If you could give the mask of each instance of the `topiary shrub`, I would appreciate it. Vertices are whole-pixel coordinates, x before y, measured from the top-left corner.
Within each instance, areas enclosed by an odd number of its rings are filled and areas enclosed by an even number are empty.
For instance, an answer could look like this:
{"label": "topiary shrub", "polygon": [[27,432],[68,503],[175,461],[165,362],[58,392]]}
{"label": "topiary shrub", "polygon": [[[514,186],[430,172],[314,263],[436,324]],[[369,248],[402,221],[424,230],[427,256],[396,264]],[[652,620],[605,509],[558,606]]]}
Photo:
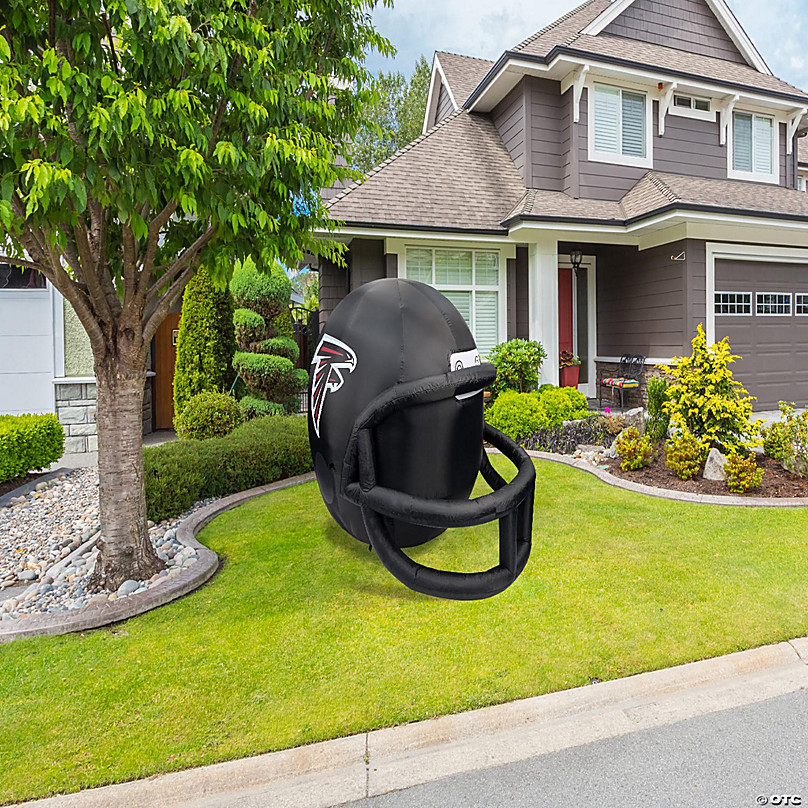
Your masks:
{"label": "topiary shrub", "polygon": [[700,440],[687,430],[682,430],[674,435],[666,444],[666,464],[680,479],[685,481],[694,479],[701,471],[709,451],[710,445]]}
{"label": "topiary shrub", "polygon": [[240,426],[226,437],[200,441],[177,441],[145,449],[145,483],[148,518],[157,521],[178,516],[202,499],[226,496],[308,472],[312,467],[306,419],[294,417],[258,418]]}
{"label": "topiary shrub", "polygon": [[687,430],[700,439],[728,449],[756,446],[760,422],[751,423],[755,398],[750,396],[741,383],[735,380],[729,366],[740,358],[732,354],[729,342],[725,339],[714,345],[708,346],[704,329],[700,324],[693,340],[693,356],[674,359],[672,364],[661,368],[667,373],[670,385],[667,391],[668,399],[663,409],[671,418],[672,425],[678,430]]}
{"label": "topiary shrub", "polygon": [[540,342],[515,339],[495,346],[489,354],[488,359],[497,369],[497,378],[491,389],[495,396],[509,390],[523,393],[535,390],[538,385],[539,371],[542,364],[547,355]]}
{"label": "topiary shrub", "polygon": [[229,388],[233,380],[232,360],[236,349],[236,342],[233,321],[233,300],[227,288],[220,289],[215,286],[207,269],[200,267],[185,289],[177,343],[177,355],[174,380],[174,401],[175,415],[181,413],[191,397],[205,391],[219,391]]}
{"label": "topiary shrub", "polygon": [[278,416],[286,414],[286,408],[283,404],[270,402],[248,395],[239,400],[239,407],[246,421],[247,420],[270,416]]}
{"label": "topiary shrub", "polygon": [[4,415],[0,416],[0,483],[27,475],[31,471],[45,468],[62,457],[64,450],[64,429],[54,414],[30,415],[26,414],[17,416]]}
{"label": "topiary shrub", "polygon": [[664,378],[654,377],[649,380],[647,388],[648,401],[647,406],[649,417],[647,428],[647,433],[653,442],[659,444],[666,438],[669,429],[671,417],[664,406],[668,400],[668,383]]}
{"label": "topiary shrub", "polygon": [[647,435],[641,437],[637,429],[632,427],[623,431],[617,439],[615,447],[618,455],[621,459],[621,467],[624,472],[637,470],[651,465],[655,453],[655,449]]}
{"label": "topiary shrub", "polygon": [[730,492],[737,494],[744,494],[749,491],[760,487],[764,474],[764,470],[757,467],[757,461],[754,454],[744,455],[737,451],[731,451],[728,455],[724,470],[727,476],[727,484]]}
{"label": "topiary shrub", "polygon": [[248,260],[238,267],[231,282],[231,289],[238,305],[242,307],[234,313],[234,322],[239,349],[233,360],[234,367],[248,390],[249,402],[242,407],[242,411],[248,418],[276,412],[294,412],[296,408],[296,395],[308,385],[308,372],[295,366],[299,359],[299,349],[293,338],[293,325],[289,308],[291,283],[282,267],[276,264],[264,272],[259,271],[252,260]]}
{"label": "topiary shrub", "polygon": [[174,421],[178,437],[182,440],[202,440],[223,437],[229,434],[244,421],[244,416],[235,398],[230,394],[213,392],[203,392],[192,397]]}
{"label": "topiary shrub", "polygon": [[519,441],[535,432],[542,427],[542,415],[537,394],[508,391],[503,393],[486,409],[485,418],[488,423],[515,441]]}

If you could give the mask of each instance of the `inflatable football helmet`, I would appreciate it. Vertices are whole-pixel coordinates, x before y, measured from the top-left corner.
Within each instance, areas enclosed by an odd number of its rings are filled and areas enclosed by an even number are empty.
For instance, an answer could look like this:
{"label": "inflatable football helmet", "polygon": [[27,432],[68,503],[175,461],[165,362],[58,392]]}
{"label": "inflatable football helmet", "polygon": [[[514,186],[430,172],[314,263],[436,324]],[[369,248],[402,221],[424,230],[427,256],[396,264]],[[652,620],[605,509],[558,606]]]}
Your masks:
{"label": "inflatable football helmet", "polygon": [[[364,285],[346,297],[329,317],[314,355],[310,386],[309,433],[314,466],[322,497],[332,516],[347,533],[370,545],[389,572],[411,589],[432,596],[463,600],[480,599],[498,594],[516,580],[528,561],[531,545],[535,467],[523,449],[483,421],[483,390],[496,379],[496,368],[482,363],[471,333],[459,311],[443,295],[425,284],[401,279],[383,279]],[[499,519],[499,565],[481,573],[459,573],[432,569],[414,562],[400,549],[423,544],[450,528],[476,526]],[[489,463],[483,440],[500,450],[518,469],[515,479],[508,484]],[[480,472],[494,493],[468,500]]]}

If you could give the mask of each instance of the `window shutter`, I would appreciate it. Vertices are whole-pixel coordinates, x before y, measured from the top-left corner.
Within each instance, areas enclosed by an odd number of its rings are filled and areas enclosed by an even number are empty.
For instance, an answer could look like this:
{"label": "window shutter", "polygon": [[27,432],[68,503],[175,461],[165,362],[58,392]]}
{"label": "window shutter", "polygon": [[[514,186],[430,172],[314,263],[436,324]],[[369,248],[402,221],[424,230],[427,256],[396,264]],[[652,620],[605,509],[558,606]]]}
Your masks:
{"label": "window shutter", "polygon": [[754,123],[755,128],[754,141],[754,153],[755,172],[763,174],[772,174],[774,171],[773,161],[774,149],[773,137],[774,133],[773,121],[768,118],[755,116]]}
{"label": "window shutter", "polygon": [[498,343],[499,330],[498,309],[498,294],[494,292],[477,292],[475,309],[476,319],[475,337],[480,354],[486,356]]}
{"label": "window shutter", "polygon": [[646,151],[646,114],[645,107],[646,99],[643,95],[623,91],[622,96],[622,154],[637,157],[645,157]]}
{"label": "window shutter", "polygon": [[751,115],[739,114],[735,114],[734,119],[733,149],[734,155],[734,169],[737,171],[742,171],[753,172],[753,120]]}
{"label": "window shutter", "polygon": [[594,129],[595,151],[616,154],[620,152],[620,89],[599,86],[595,86],[594,91]]}

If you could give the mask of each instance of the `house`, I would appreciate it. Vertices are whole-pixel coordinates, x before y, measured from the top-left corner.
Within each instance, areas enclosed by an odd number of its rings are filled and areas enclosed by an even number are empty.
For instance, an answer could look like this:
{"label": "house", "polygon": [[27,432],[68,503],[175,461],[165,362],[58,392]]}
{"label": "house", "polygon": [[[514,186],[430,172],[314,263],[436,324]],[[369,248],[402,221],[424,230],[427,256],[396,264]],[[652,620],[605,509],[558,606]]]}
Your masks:
{"label": "house", "polygon": [[439,52],[435,56],[423,136],[327,203],[347,246],[347,267],[321,262],[321,320],[355,287],[378,278],[396,276],[428,282],[446,293],[469,322],[482,352],[514,336],[540,340],[551,358],[543,368],[543,382],[559,383],[557,355],[566,348],[582,357],[581,390],[592,396],[623,353],[647,355],[648,367],[690,351],[690,340],[701,322],[712,342],[728,336],[735,352],[744,356],[735,373],[758,398],[759,409],[774,409],[780,399],[808,402],[808,195],[797,190],[807,172],[808,94],[775,77],[724,0],[590,0],[502,54],[496,62]]}

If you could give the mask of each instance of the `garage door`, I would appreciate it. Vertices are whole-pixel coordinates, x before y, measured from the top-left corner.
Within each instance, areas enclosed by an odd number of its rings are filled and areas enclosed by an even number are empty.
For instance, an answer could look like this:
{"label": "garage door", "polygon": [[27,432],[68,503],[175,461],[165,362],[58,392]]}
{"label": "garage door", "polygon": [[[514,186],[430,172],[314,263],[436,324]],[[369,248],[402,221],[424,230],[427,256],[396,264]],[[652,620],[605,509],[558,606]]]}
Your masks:
{"label": "garage door", "polygon": [[744,357],[734,367],[734,374],[758,400],[756,408],[760,410],[776,409],[780,400],[796,402],[804,407],[808,402],[808,265],[778,264],[723,260],[716,262],[716,340],[728,337],[734,353]]}

